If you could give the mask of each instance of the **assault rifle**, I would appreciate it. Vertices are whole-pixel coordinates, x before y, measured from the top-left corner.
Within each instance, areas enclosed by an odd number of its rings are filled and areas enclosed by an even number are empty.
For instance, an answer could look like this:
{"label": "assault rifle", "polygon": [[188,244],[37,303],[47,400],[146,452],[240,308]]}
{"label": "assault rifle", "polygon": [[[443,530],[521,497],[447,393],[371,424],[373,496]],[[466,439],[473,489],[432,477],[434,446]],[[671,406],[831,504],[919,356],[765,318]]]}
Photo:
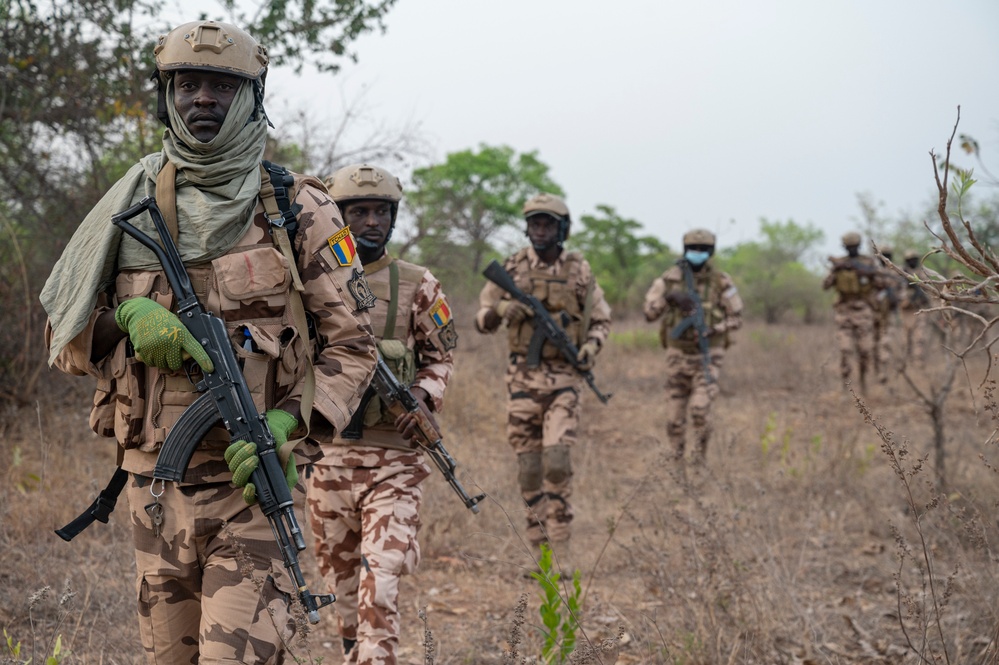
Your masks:
{"label": "assault rifle", "polygon": [[710,330],[706,323],[702,301],[697,291],[694,281],[693,272],[689,262],[682,258],[677,261],[683,275],[686,289],[693,305],[693,311],[674,326],[669,335],[671,339],[677,340],[689,329],[693,327],[697,334],[698,348],[701,354],[706,383],[713,383],[714,379],[710,371],[710,349],[709,338]]}
{"label": "assault rifle", "polygon": [[578,349],[564,330],[567,315],[563,313],[563,325],[560,326],[537,298],[524,292],[517,287],[512,276],[494,259],[484,270],[483,275],[533,311],[535,330],[528,345],[527,360],[528,367],[536,367],[540,364],[541,347],[546,341],[550,342],[584,379],[602,403],[606,404],[612,395],[603,393],[596,387],[592,371],[581,368],[578,359]]}
{"label": "assault rifle", "polygon": [[480,494],[474,497],[469,496],[455,475],[456,463],[443,445],[440,432],[423,411],[418,400],[412,393],[393,373],[379,355],[375,372],[370,385],[387,409],[396,415],[401,415],[402,410],[414,415],[417,427],[417,440],[439,469],[449,484],[465,505],[475,514],[479,513],[478,503],[485,498],[486,494]]}
{"label": "assault rifle", "polygon": [[[318,609],[334,603],[335,594],[312,594],[304,581],[297,554],[306,548],[303,535],[294,512],[293,501],[275,445],[275,441],[264,416],[257,411],[223,321],[205,310],[198,300],[178,250],[153,197],[145,197],[139,203],[112,217],[112,222],[155,254],[161,264],[177,300],[177,314],[187,329],[202,345],[214,364],[214,371],[205,373],[197,388],[203,394],[183,413],[167,436],[158,456],[153,475],[156,480],[179,482],[183,480],[194,451],[211,428],[221,421],[233,441],[250,441],[255,442],[260,461],[251,477],[260,507],[270,524],[284,561],[294,582],[310,623],[319,623]],[[148,210],[163,247],[127,221]]]}

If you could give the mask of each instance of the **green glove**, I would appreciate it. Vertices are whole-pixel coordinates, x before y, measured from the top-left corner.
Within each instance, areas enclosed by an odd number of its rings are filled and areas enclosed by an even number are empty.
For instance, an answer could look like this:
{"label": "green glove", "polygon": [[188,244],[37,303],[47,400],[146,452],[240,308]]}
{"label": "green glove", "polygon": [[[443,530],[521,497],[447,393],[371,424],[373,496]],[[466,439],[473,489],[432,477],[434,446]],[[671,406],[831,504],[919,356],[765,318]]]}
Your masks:
{"label": "green glove", "polygon": [[[233,474],[232,483],[238,487],[243,487],[243,498],[248,505],[257,501],[255,486],[249,481],[252,473],[259,465],[256,442],[240,440],[232,443],[225,451],[224,458]],[[275,445],[280,459],[280,449],[287,441],[290,434],[296,430],[299,424],[297,418],[282,409],[270,409],[265,415],[269,428],[275,439]],[[294,453],[290,452],[285,469],[285,478],[289,488],[293,488],[299,480]]]}
{"label": "green glove", "polygon": [[139,297],[125,301],[118,306],[115,312],[115,319],[119,328],[127,333],[138,358],[148,365],[176,371],[181,368],[186,354],[197,362],[205,372],[214,372],[214,364],[202,346],[191,334],[176,315],[158,303],[148,298]]}

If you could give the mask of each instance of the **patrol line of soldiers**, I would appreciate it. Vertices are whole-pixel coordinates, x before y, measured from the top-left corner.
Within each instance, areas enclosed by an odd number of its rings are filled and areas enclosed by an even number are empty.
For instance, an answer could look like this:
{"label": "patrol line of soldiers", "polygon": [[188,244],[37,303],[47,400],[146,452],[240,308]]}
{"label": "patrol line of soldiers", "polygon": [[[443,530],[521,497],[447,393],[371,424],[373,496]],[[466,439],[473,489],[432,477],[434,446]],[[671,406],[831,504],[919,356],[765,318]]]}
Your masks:
{"label": "patrol line of soldiers", "polygon": [[[50,366],[98,380],[89,424],[97,434],[117,440],[120,468],[102,496],[127,492],[136,562],[136,598],[142,646],[150,663],[285,663],[298,626],[289,605],[297,590],[257,501],[252,476],[260,461],[255,441],[231,441],[225,427],[212,427],[194,451],[181,483],[154,480],[158,452],[180,418],[199,397],[198,383],[216,371],[211,356],[178,317],[178,303],[155,255],[109,222],[112,216],[154,195],[203,307],[224,322],[255,405],[267,423],[297,512],[308,510],[319,568],[333,593],[344,663],[395,664],[399,638],[398,579],[418,566],[422,483],[430,472],[417,442],[414,414],[391,412],[368,387],[379,356],[411,391],[431,423],[443,405],[458,339],[450,305],[438,280],[426,268],[391,257],[387,251],[403,192],[397,177],[368,163],[347,166],[322,181],[263,162],[268,122],[263,103],[268,51],[236,25],[204,20],[184,24],[161,36],[154,50],[159,118],[164,126],[161,151],[145,156],[113,186],[80,224],[42,289]],[[504,266],[520,289],[537,297],[579,348],[576,359],[567,359],[545,343],[535,364],[528,354],[534,311],[487,282],[474,319],[478,332],[491,333],[506,325],[509,346],[507,437],[516,457],[530,543],[552,542],[567,557],[572,526],[572,450],[577,441],[581,378],[573,367],[590,368],[607,342],[612,314],[584,256],[563,248],[572,228],[569,210],[560,197],[542,193],[523,207],[529,246],[507,258]],[[669,411],[667,436],[682,457],[689,411],[697,459],[703,459],[711,429],[709,415],[725,350],[741,321],[742,303],[730,278],[712,267],[715,237],[700,229],[684,236],[684,259],[656,280],[645,299],[647,320],[663,319]],[[147,215],[132,220],[144,232],[155,235]]]}
{"label": "patrol line of soldiers", "polygon": [[[860,233],[848,232],[841,239],[847,254],[841,257],[830,257],[831,268],[823,282],[823,288],[835,290],[834,306],[837,344],[840,351],[840,376],[845,382],[857,377],[861,391],[866,390],[868,377],[874,375],[879,383],[887,382],[891,374],[908,362],[920,367],[924,364],[933,319],[919,311],[933,306],[929,294],[917,283],[929,278],[915,249],[905,250],[902,271],[911,277],[907,279],[882,265],[876,258],[860,254],[861,238]],[[892,247],[880,247],[882,261],[891,262],[894,255]]]}

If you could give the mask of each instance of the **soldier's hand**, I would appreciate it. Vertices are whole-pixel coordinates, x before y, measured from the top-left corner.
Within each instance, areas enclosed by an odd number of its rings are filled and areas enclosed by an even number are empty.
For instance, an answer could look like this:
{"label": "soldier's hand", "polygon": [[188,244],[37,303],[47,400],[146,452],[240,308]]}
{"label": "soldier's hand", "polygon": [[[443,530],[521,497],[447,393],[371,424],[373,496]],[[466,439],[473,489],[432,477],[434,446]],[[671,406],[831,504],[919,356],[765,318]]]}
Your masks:
{"label": "soldier's hand", "polygon": [[665,300],[671,306],[680,310],[685,313],[689,313],[695,309],[695,304],[690,294],[684,291],[672,291],[666,295]]}
{"label": "soldier's hand", "polygon": [[214,372],[214,364],[202,346],[191,334],[176,315],[155,301],[144,297],[140,297],[125,301],[118,306],[115,312],[115,320],[119,328],[128,335],[138,358],[145,364],[173,371],[179,370],[186,358],[193,358],[205,372]]}
{"label": "soldier's hand", "polygon": [[[229,445],[223,455],[233,475],[232,482],[235,486],[243,488],[243,498],[246,503],[251,505],[257,501],[255,486],[249,481],[252,474],[259,466],[256,442],[239,440]],[[286,444],[291,433],[297,429],[299,423],[297,418],[291,414],[280,409],[270,409],[265,415],[269,428],[274,437],[279,458],[284,459],[285,455],[281,455],[281,448]],[[289,488],[293,488],[299,479],[294,454],[289,451],[285,465],[285,479]]]}
{"label": "soldier's hand", "polygon": [[[416,439],[417,443],[426,444],[434,443],[431,441],[420,441],[421,438],[434,436],[434,432],[421,432],[420,419],[416,413],[404,412],[396,418],[395,425],[398,432],[408,441]],[[439,432],[439,427],[428,404],[429,396],[423,388],[415,387],[410,389],[418,401],[422,414],[434,429]]]}
{"label": "soldier's hand", "polygon": [[588,340],[578,349],[577,358],[578,368],[585,371],[592,369],[595,363],[596,356],[600,349],[599,344],[594,340]]}
{"label": "soldier's hand", "polygon": [[534,316],[533,310],[526,305],[516,300],[501,300],[495,307],[497,314],[505,321],[508,326],[513,326],[517,325],[526,319]]}

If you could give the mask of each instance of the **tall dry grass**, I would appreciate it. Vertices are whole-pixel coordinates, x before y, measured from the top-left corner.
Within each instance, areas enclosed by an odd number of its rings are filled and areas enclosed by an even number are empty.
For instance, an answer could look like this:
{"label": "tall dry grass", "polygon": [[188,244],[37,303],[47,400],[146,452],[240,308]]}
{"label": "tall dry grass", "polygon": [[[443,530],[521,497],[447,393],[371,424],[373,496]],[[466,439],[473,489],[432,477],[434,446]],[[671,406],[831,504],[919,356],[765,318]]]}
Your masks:
{"label": "tall dry grass", "polygon": [[[930,471],[912,464],[930,451],[931,423],[901,381],[871,386],[861,405],[838,379],[838,359],[831,328],[748,324],[726,358],[707,467],[684,472],[665,456],[663,355],[652,328],[635,316],[620,316],[595,372],[600,387],[615,394],[606,407],[585,393],[580,444],[573,457],[576,521],[570,560],[584,572],[580,646],[589,650],[575,662],[632,663],[908,663],[926,662],[997,663],[994,640],[999,616],[995,558],[995,475],[984,460],[994,453],[987,441],[995,425],[976,375],[962,380],[947,405],[948,494],[937,495]],[[460,463],[459,476],[468,490],[489,493],[478,516],[466,511],[437,474],[427,480],[421,536],[423,564],[402,586],[403,633],[401,663],[509,663],[515,626],[519,658],[536,656],[540,649],[537,585],[521,573],[532,563],[521,533],[524,520],[516,482],[516,463],[505,440],[505,341],[462,326],[455,374],[441,421],[447,448]],[[86,391],[78,388],[34,409],[5,412],[0,453],[4,483],[0,493],[0,625],[42,653],[59,633],[77,663],[139,662],[141,654],[135,625],[133,567],[125,509],[66,545],[51,533],[88,503],[110,474],[114,451],[86,430]],[[335,625],[330,611],[310,637],[311,653],[339,663]],[[58,603],[66,580],[77,594],[62,607]],[[52,592],[31,606],[28,597],[46,585]],[[18,485],[30,471],[41,476],[35,486]],[[435,646],[429,659],[422,646],[430,634]],[[314,567],[308,564],[309,581],[319,583]],[[881,430],[865,421],[862,405]],[[930,580],[936,581],[937,602],[931,597]],[[24,458],[13,467],[15,446]]]}

